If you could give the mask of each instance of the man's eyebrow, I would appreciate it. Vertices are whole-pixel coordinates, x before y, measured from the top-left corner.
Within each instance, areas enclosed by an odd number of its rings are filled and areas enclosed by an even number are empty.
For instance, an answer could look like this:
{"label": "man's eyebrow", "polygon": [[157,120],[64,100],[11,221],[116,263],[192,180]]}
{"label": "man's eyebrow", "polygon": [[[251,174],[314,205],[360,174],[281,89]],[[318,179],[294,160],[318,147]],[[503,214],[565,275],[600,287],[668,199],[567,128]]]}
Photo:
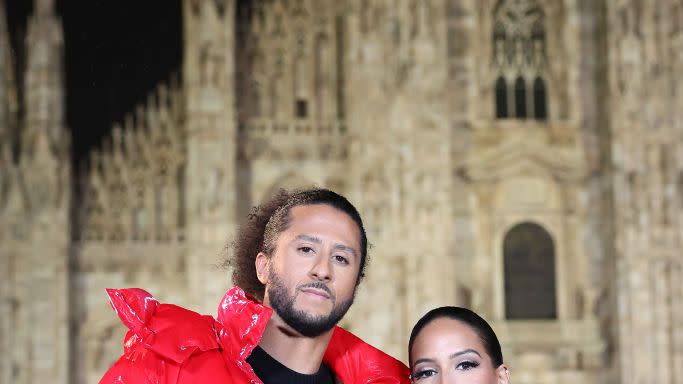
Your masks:
{"label": "man's eyebrow", "polygon": [[303,234],[296,236],[296,239],[308,241],[319,244],[323,242],[322,241],[320,238],[314,236]]}
{"label": "man's eyebrow", "polygon": [[469,353],[473,353],[480,357],[481,359],[481,354],[475,350],[470,348],[457,352],[454,353],[449,356],[449,359],[452,359],[458,356]]}
{"label": "man's eyebrow", "polygon": [[[305,234],[296,235],[296,239],[301,240],[312,242],[317,244],[321,244],[322,240],[317,237]],[[335,244],[333,249],[338,250],[344,251],[350,253],[355,257],[357,256],[356,250],[352,247],[342,244]]]}
{"label": "man's eyebrow", "polygon": [[355,258],[357,255],[356,250],[353,248],[349,246],[342,244],[335,244],[334,249],[348,252],[352,254]]}

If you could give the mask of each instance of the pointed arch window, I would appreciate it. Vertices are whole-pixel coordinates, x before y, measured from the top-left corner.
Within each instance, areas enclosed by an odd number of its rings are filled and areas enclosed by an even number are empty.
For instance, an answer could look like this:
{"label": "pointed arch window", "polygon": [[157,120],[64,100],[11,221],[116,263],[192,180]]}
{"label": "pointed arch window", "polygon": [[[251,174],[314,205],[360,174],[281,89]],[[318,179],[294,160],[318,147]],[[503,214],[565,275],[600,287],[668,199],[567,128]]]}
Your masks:
{"label": "pointed arch window", "polygon": [[505,288],[505,314],[507,319],[557,319],[556,298],[555,255],[555,247],[551,235],[540,225],[530,222],[523,222],[511,228],[505,236],[503,244],[503,253]]}
{"label": "pointed arch window", "polygon": [[520,118],[527,118],[526,97],[526,85],[524,80],[521,76],[516,79],[515,84],[515,117]]}
{"label": "pointed arch window", "polygon": [[508,92],[507,85],[505,80],[501,75],[496,82],[495,91],[496,113],[496,118],[508,118],[508,111],[507,96]]}
{"label": "pointed arch window", "polygon": [[542,78],[538,77],[534,81],[533,89],[534,111],[534,117],[539,120],[547,120],[546,90],[544,82]]}
{"label": "pointed arch window", "polygon": [[[548,95],[545,81],[547,74],[546,40],[544,23],[545,19],[543,9],[535,0],[525,1],[499,0],[494,9],[494,17],[492,39],[492,62],[494,70],[495,114],[497,119],[506,118],[516,118],[520,119],[533,118],[545,121],[548,117],[547,99]],[[515,80],[509,77],[511,92],[501,92],[501,78],[505,79],[506,75],[518,74]],[[507,105],[507,113],[502,113],[502,105]]]}

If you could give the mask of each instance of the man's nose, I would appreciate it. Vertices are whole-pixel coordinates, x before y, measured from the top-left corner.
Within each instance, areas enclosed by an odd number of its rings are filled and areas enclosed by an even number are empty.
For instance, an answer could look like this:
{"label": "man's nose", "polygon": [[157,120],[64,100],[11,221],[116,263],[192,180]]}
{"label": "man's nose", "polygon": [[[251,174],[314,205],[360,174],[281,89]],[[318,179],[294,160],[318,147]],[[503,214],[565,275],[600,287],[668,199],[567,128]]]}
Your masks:
{"label": "man's nose", "polygon": [[311,277],[317,280],[326,282],[332,280],[332,269],[330,263],[330,258],[323,254],[315,258],[315,261],[311,268],[310,273]]}

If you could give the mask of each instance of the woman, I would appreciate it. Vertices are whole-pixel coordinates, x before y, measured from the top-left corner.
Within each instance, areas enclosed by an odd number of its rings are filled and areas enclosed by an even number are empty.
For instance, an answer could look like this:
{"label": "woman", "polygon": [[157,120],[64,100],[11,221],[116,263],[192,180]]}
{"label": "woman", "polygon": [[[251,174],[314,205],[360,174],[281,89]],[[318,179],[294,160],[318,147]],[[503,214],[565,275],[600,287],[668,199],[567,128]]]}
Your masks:
{"label": "woman", "polygon": [[428,384],[432,383],[509,384],[509,372],[507,366],[503,364],[503,359],[500,344],[494,332],[487,322],[471,310],[458,307],[440,307],[430,311],[417,322],[411,333],[409,341],[409,358],[412,383]]}

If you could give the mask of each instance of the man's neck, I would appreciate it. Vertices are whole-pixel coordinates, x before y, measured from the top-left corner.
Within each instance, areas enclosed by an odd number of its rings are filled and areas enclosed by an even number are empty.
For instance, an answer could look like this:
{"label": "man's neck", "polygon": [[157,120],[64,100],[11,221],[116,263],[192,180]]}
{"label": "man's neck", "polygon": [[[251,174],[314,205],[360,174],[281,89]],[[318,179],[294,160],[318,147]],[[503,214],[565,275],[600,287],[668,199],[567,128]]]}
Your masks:
{"label": "man's neck", "polygon": [[314,374],[319,371],[325,351],[331,338],[333,330],[331,330],[317,337],[305,337],[299,334],[290,327],[274,312],[259,342],[260,347],[272,357],[280,363],[294,371],[304,374]]}

